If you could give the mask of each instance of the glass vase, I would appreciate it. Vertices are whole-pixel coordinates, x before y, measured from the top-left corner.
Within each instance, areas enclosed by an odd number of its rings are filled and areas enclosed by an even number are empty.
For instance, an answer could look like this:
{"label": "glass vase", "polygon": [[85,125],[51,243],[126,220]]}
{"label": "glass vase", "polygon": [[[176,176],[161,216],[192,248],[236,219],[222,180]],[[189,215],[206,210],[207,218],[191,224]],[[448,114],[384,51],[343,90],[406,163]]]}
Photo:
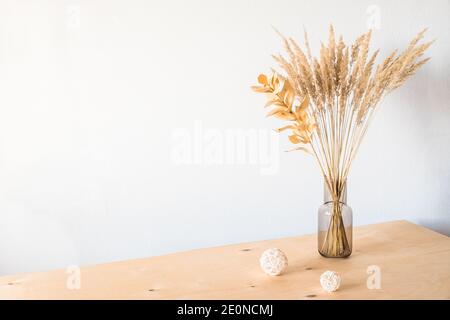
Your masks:
{"label": "glass vase", "polygon": [[347,183],[331,183],[334,191],[330,191],[329,185],[325,177],[324,188],[324,204],[319,207],[318,214],[318,250],[321,255],[328,258],[344,258],[350,256],[352,252],[352,209],[346,204],[347,200]]}

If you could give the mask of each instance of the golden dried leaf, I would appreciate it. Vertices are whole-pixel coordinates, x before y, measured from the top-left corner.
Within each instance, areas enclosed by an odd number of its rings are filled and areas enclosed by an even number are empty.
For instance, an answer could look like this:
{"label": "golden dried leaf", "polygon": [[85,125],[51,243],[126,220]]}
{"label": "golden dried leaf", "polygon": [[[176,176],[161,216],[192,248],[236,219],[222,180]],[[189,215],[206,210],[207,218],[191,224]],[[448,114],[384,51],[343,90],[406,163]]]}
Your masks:
{"label": "golden dried leaf", "polygon": [[266,115],[267,117],[277,114],[277,113],[286,112],[286,108],[281,106],[278,106],[274,108]]}
{"label": "golden dried leaf", "polygon": [[267,76],[263,74],[260,74],[258,77],[258,82],[263,85],[267,85],[268,83]]}
{"label": "golden dried leaf", "polygon": [[292,135],[288,136],[288,137],[291,142],[291,143],[296,144],[301,143],[301,141],[299,137],[295,135]]}
{"label": "golden dried leaf", "polygon": [[289,110],[289,107],[283,102],[279,100],[281,99],[271,99],[267,101],[264,107],[268,107],[272,105],[279,107],[282,107],[286,109],[284,110]]}
{"label": "golden dried leaf", "polygon": [[261,93],[269,93],[271,92],[270,88],[266,87],[256,86],[251,86],[251,89],[256,92]]}
{"label": "golden dried leaf", "polygon": [[306,109],[309,105],[310,100],[308,95],[306,95],[303,100],[299,107],[301,109]]}
{"label": "golden dried leaf", "polygon": [[276,103],[278,101],[274,100],[268,100],[264,106],[265,108],[270,106]]}
{"label": "golden dried leaf", "polygon": [[295,97],[295,95],[293,91],[291,90],[287,90],[284,98],[284,102],[285,102],[287,106],[292,107]]}
{"label": "golden dried leaf", "polygon": [[310,123],[308,126],[307,130],[310,132],[313,132],[316,128],[316,124],[314,123]]}
{"label": "golden dried leaf", "polygon": [[282,120],[287,120],[292,121],[296,120],[296,118],[294,114],[287,112],[281,112],[274,114],[275,117]]}
{"label": "golden dried leaf", "polygon": [[299,151],[303,151],[309,154],[311,154],[311,151],[307,148],[302,146],[300,147],[296,147],[288,150],[285,152]]}
{"label": "golden dried leaf", "polygon": [[276,132],[280,132],[290,129],[295,129],[295,126],[293,125],[287,125],[285,126],[274,130],[278,131]]}
{"label": "golden dried leaf", "polygon": [[308,114],[307,113],[304,109],[300,108],[297,108],[295,112],[296,115],[298,120],[301,122],[306,122],[307,118],[308,118]]}
{"label": "golden dried leaf", "polygon": [[271,100],[275,101],[279,100],[279,99],[278,95],[274,93],[270,87],[268,87],[268,91],[269,90],[271,91],[265,94],[267,99],[267,100]]}

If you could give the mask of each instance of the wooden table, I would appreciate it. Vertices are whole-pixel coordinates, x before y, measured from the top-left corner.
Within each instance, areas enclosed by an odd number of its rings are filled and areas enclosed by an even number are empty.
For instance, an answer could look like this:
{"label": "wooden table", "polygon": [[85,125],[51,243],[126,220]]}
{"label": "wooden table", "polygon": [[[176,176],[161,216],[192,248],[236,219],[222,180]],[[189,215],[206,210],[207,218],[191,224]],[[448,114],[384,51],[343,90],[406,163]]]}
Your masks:
{"label": "wooden table", "polygon": [[[450,299],[450,238],[406,221],[395,221],[354,228],[354,251],[349,259],[327,259],[319,256],[316,250],[316,235],[311,235],[264,241],[197,250],[149,258],[84,267],[80,269],[80,288],[67,286],[68,277],[77,276],[64,270],[0,277],[0,299]],[[264,275],[259,266],[259,256],[266,248],[278,247],[288,255],[289,267],[285,274],[275,277]],[[342,281],[340,289],[333,293],[323,292],[318,279],[325,270],[333,270],[341,273]],[[380,267],[381,289],[368,289],[367,284],[368,275],[367,270],[372,264]]]}

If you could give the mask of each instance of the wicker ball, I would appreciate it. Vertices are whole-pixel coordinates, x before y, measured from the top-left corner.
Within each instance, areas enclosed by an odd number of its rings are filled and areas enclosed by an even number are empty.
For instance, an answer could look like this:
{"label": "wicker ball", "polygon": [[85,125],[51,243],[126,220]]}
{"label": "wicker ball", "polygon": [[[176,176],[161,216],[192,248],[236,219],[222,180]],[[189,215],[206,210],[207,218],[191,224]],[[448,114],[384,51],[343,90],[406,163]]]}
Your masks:
{"label": "wicker ball", "polygon": [[321,275],[320,280],[321,285],[324,290],[328,292],[332,292],[337,291],[339,287],[341,282],[341,278],[339,274],[337,272],[331,271],[326,271]]}
{"label": "wicker ball", "polygon": [[275,248],[271,248],[264,251],[260,258],[260,265],[263,271],[268,275],[275,276],[279,275],[285,271],[288,265],[288,260],[285,254],[279,249]]}

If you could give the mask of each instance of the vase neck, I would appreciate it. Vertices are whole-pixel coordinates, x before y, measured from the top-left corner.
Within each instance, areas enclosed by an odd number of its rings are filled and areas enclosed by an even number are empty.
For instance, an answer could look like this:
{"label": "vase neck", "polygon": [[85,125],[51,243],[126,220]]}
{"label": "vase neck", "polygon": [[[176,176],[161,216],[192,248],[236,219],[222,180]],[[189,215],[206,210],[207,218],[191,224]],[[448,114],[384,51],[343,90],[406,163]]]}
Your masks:
{"label": "vase neck", "polygon": [[[326,181],[326,179],[324,179],[324,203],[326,203],[333,202],[335,197],[337,197],[337,194],[334,198],[333,196],[333,192],[330,190]],[[343,203],[347,203],[347,182],[345,181],[340,189],[342,190],[337,190],[337,193],[340,194],[339,197],[339,202]]]}

